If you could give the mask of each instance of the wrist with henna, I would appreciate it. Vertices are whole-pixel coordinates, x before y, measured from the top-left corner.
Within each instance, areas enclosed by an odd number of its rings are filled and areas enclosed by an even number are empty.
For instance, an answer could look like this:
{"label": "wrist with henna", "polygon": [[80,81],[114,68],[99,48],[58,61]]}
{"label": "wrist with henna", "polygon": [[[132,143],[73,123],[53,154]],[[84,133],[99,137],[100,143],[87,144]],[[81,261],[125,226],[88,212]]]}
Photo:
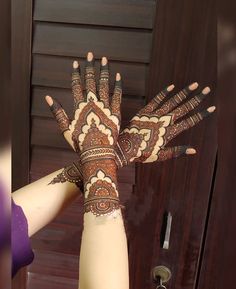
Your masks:
{"label": "wrist with henna", "polygon": [[117,166],[114,160],[110,159],[96,159],[98,160],[90,161],[86,162],[83,166],[84,192],[84,210],[86,213],[90,212],[97,216],[106,215],[112,214],[113,212],[121,207],[117,187]]}

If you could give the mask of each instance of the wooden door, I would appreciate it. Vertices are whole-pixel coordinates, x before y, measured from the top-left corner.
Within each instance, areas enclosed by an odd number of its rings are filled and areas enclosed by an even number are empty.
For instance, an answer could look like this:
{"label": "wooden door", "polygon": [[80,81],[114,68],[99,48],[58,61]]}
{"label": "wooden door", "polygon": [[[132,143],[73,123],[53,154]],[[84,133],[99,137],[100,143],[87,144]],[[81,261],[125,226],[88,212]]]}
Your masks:
{"label": "wooden door", "polygon": [[[29,181],[34,181],[48,173],[72,162],[74,154],[61,136],[44,100],[46,94],[56,96],[71,115],[72,113],[70,86],[71,63],[75,58],[79,58],[84,66],[84,58],[89,49],[93,51],[97,60],[105,54],[111,63],[112,82],[116,72],[121,72],[123,80],[124,94],[122,102],[123,127],[137,110],[160,90],[170,83],[175,83],[177,90],[196,80],[202,85],[211,85],[213,92],[204,103],[204,106],[214,104],[214,90],[216,78],[216,43],[214,1],[164,0],[111,1],[35,0],[32,10],[32,38],[28,32],[28,38],[32,39],[32,52],[29,63],[32,71],[29,88],[31,92],[27,102],[30,106],[30,140],[28,147],[29,168],[25,167],[23,171],[25,176],[30,175]],[[216,154],[216,139],[215,116],[180,136],[172,144],[191,144],[199,151],[196,156],[169,161],[162,164],[133,165],[122,169],[119,174],[119,185],[123,203],[126,207],[126,220],[129,250],[130,274],[130,288],[156,288],[149,273],[157,265],[165,265],[172,271],[172,277],[166,288],[185,289],[195,288],[201,261],[200,257],[210,197]],[[32,238],[32,244],[35,254],[35,261],[28,267],[26,289],[48,288],[77,289],[80,240],[82,229],[82,199],[78,198],[76,202],[50,224]],[[169,250],[162,249],[160,243],[162,234],[164,212],[171,212],[173,218]]]}

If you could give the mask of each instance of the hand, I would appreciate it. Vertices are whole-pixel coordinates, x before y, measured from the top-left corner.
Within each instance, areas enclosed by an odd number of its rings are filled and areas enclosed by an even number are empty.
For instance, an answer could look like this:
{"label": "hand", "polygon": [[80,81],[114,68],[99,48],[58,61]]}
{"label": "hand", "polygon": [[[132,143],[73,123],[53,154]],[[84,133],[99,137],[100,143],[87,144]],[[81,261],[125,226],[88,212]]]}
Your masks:
{"label": "hand", "polygon": [[[68,142],[80,155],[82,164],[91,161],[96,161],[97,166],[93,171],[94,174],[100,168],[104,179],[103,173],[109,166],[109,176],[113,181],[116,186],[116,166],[121,167],[133,162],[148,162],[161,161],[180,156],[183,154],[193,154],[197,152],[190,146],[185,146],[166,147],[166,144],[183,131],[188,129],[196,124],[215,110],[214,106],[210,107],[206,110],[197,113],[185,119],[178,121],[196,107],[206,96],[210,91],[209,87],[204,88],[200,94],[196,95],[189,100],[181,104],[186,98],[198,88],[198,83],[193,83],[169,99],[165,101],[169,93],[174,90],[174,85],[169,86],[155,97],[133,117],[128,126],[118,136],[120,124],[120,103],[122,91],[121,86],[120,76],[118,73],[111,105],[109,101],[109,73],[107,59],[103,57],[99,82],[98,97],[96,93],[96,88],[94,67],[92,62],[88,61],[86,68],[85,80],[86,82],[86,98],[83,94],[78,62],[73,63],[74,71],[72,74],[72,92],[74,97],[75,111],[75,117],[71,124],[61,105],[55,100],[48,96],[46,98],[64,136]],[[106,206],[110,210],[118,206],[118,203],[113,202]],[[84,170],[84,181],[86,182],[89,178],[86,172],[92,172],[89,169]],[[58,180],[53,180],[52,184],[56,182],[62,177],[58,176]],[[77,179],[81,180],[81,173]],[[74,182],[76,178],[73,176],[72,181]],[[91,112],[93,117],[88,116]],[[115,189],[117,196],[118,194],[117,189]],[[66,180],[71,179],[67,177]]]}
{"label": "hand", "polygon": [[72,77],[72,91],[74,96],[75,110],[74,119],[71,124],[66,114],[58,102],[50,97],[46,98],[53,112],[66,139],[79,154],[82,167],[85,195],[85,211],[98,215],[108,214],[119,208],[119,201],[117,187],[117,180],[116,173],[117,169],[115,149],[119,133],[120,125],[120,107],[122,91],[121,88],[121,79],[119,74],[116,75],[116,80],[113,97],[110,104],[109,97],[108,77],[109,75],[107,59],[105,57],[102,59],[98,93],[98,95],[96,90],[95,73],[93,57],[93,53],[88,53],[85,72],[86,92],[85,97],[82,90],[78,61],[73,63],[74,71]]}
{"label": "hand", "polygon": [[119,157],[120,166],[126,165],[132,162],[147,162],[162,161],[185,154],[193,154],[197,152],[189,146],[184,146],[166,147],[166,144],[176,137],[177,135],[195,125],[215,110],[214,106],[210,107],[206,110],[197,113],[185,119],[178,121],[192,110],[197,107],[210,91],[209,87],[204,88],[201,93],[193,97],[189,100],[182,104],[183,100],[198,87],[198,83],[193,83],[166,101],[164,100],[173,89],[175,85],[171,85],[161,92],[155,97],[133,117],[129,124],[120,134],[116,150]]}

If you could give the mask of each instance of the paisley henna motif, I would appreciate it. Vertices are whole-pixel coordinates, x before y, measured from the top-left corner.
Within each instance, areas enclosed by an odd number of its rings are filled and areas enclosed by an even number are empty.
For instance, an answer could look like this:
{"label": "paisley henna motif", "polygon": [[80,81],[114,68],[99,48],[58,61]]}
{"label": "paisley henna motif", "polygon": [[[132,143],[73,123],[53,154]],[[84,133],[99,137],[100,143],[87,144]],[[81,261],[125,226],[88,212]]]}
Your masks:
{"label": "paisley henna motif", "polygon": [[74,183],[79,187],[82,192],[83,190],[83,178],[80,169],[81,166],[79,162],[74,162],[73,164],[69,166],[64,168],[62,172],[55,177],[49,184],[53,184],[60,183],[69,182]]}
{"label": "paisley henna motif", "polygon": [[[115,86],[113,98],[110,106],[109,101],[108,76],[109,78],[107,61],[102,63],[101,73],[99,83],[99,95],[96,94],[96,88],[95,73],[93,57],[89,53],[85,71],[86,95],[84,100],[78,101],[79,97],[76,96],[76,108],[74,118],[69,127],[73,144],[75,151],[79,154],[82,166],[84,184],[85,200],[85,213],[92,212],[95,216],[111,214],[115,210],[120,208],[118,193],[116,187],[117,186],[116,175],[117,166],[115,161],[116,155],[114,150],[116,145],[120,127],[120,106],[122,90],[121,91],[120,79],[117,79]],[[74,72],[77,76],[80,72],[74,67]]]}
{"label": "paisley henna motif", "polygon": [[88,59],[85,71],[85,82],[86,96],[83,93],[78,61],[73,63],[74,71],[72,75],[72,92],[74,97],[75,111],[74,119],[71,123],[59,103],[51,99],[49,103],[53,112],[66,139],[80,157],[83,175],[85,194],[85,212],[91,212],[97,216],[111,213],[120,207],[117,186],[116,168],[127,165],[132,162],[145,162],[162,161],[176,157],[187,152],[192,147],[188,146],[166,147],[167,143],[183,131],[192,127],[214,111],[216,107],[211,107],[179,121],[178,120],[197,107],[211,90],[207,87],[199,94],[184,102],[183,101],[198,87],[198,83],[191,84],[170,98],[167,97],[175,87],[172,85],[163,90],[156,96],[132,118],[128,126],[119,134],[120,124],[120,107],[122,91],[120,76],[116,80],[115,87],[111,102],[109,100],[109,72],[107,60],[103,57],[100,73],[98,93],[96,87],[94,61],[92,54],[88,55]]}

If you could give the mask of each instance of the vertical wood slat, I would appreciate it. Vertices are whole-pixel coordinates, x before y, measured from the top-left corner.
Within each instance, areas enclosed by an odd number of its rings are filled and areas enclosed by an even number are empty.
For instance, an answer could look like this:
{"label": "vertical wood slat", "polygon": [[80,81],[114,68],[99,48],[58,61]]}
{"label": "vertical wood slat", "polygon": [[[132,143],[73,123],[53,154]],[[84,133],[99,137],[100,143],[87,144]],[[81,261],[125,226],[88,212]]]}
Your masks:
{"label": "vertical wood slat", "polygon": [[[150,274],[153,267],[159,265],[166,265],[172,272],[172,277],[166,287],[172,289],[194,289],[199,263],[199,259],[209,199],[216,154],[216,147],[215,114],[194,128],[178,136],[170,145],[192,144],[197,150],[197,154],[191,158],[187,156],[160,164],[144,164],[139,166],[137,171],[136,198],[132,200],[127,210],[128,214],[127,218],[132,235],[129,245],[130,273],[131,288],[148,288],[153,286]],[[201,86],[210,85],[213,90],[216,79],[216,40],[215,21],[214,4],[212,0],[204,0],[196,1],[182,0],[177,2],[173,0],[164,1],[160,0],[157,6],[150,70],[148,90],[148,99],[152,98],[155,94],[169,84],[174,83],[177,90],[194,81],[198,81]],[[171,211],[173,218],[170,245],[168,250],[161,249],[160,244],[161,225],[163,220],[164,211]],[[213,92],[200,107],[207,107],[215,103]],[[143,208],[139,209],[137,204],[142,204]]]}
{"label": "vertical wood slat", "polygon": [[[215,181],[212,188],[212,195],[208,223],[206,229],[204,250],[202,256],[201,269],[199,273],[199,278],[195,288],[198,289],[221,288],[234,289],[236,282],[235,266],[236,254],[236,220],[235,216],[236,200],[236,180],[235,176],[236,168],[236,157],[234,152],[236,145],[235,122],[236,124],[236,100],[235,96],[236,86],[236,72],[233,63],[225,66],[225,62],[221,62],[219,66],[221,73],[220,81],[217,87],[218,102],[217,105],[219,109],[217,113],[218,119],[218,154]],[[220,17],[219,26],[221,33],[218,41],[220,49],[225,46],[224,37],[228,28],[223,20],[225,17],[224,11]],[[232,13],[232,18],[228,23],[234,23],[233,10]]]}
{"label": "vertical wood slat", "polygon": [[[32,15],[32,0],[21,0],[17,1],[12,1],[11,5],[12,17],[12,65],[11,69],[12,83],[12,94],[14,103],[13,112],[12,149],[12,181],[13,179],[12,187],[13,191],[27,184],[29,180],[29,143],[30,121],[29,115],[30,107],[29,108],[30,100],[30,85],[31,63],[31,47]],[[12,282],[12,289],[25,289],[26,283],[26,268],[23,268],[15,277]]]}
{"label": "vertical wood slat", "polygon": [[21,0],[19,1],[13,1],[12,6],[12,70],[12,93],[14,102],[13,111],[13,148],[13,190],[14,190],[28,183],[29,175],[29,144],[30,122],[29,114],[30,110],[30,86],[31,64],[31,42],[32,20],[32,0],[25,1]]}

